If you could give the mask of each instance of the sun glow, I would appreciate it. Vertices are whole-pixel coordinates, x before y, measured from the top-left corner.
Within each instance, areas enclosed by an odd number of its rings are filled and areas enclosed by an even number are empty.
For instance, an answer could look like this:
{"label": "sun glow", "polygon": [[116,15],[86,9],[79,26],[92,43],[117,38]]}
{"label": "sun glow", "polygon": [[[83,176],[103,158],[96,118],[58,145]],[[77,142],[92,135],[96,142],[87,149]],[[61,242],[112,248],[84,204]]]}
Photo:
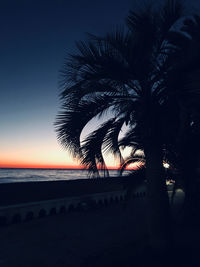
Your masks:
{"label": "sun glow", "polygon": [[[74,169],[83,168],[78,160],[72,157],[72,155],[62,148],[58,142],[57,142],[55,133],[50,131],[41,132],[38,129],[37,135],[30,132],[28,129],[25,136],[23,139],[24,133],[22,131],[17,133],[15,130],[15,139],[12,138],[12,134],[10,131],[10,135],[6,134],[3,135],[0,141],[0,145],[1,149],[0,154],[0,168],[70,168]],[[119,169],[119,161],[111,154],[104,154],[106,165],[109,169]],[[123,157],[125,157],[129,154],[129,150],[122,151]],[[12,132],[14,132],[14,128]]]}
{"label": "sun glow", "polygon": [[[84,168],[77,159],[75,159],[68,153],[62,149],[58,146],[52,147],[54,146],[38,147],[32,147],[20,148],[18,147],[14,149],[9,149],[1,150],[0,155],[0,168],[44,168],[75,169],[80,169]],[[117,169],[119,166],[111,154],[106,157],[106,164],[109,169]]]}

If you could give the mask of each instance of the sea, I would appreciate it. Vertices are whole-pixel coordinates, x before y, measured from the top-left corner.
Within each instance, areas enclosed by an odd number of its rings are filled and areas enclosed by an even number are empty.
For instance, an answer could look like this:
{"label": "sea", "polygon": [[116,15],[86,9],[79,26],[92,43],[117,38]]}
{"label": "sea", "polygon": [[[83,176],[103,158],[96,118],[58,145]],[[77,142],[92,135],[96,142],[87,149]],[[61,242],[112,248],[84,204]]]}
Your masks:
{"label": "sea", "polygon": [[[68,180],[83,179],[87,179],[92,177],[88,175],[88,171],[83,169],[30,169],[0,168],[0,183],[8,183],[19,182],[48,181]],[[119,171],[117,170],[109,170],[109,174],[111,177],[115,177],[119,175]]]}

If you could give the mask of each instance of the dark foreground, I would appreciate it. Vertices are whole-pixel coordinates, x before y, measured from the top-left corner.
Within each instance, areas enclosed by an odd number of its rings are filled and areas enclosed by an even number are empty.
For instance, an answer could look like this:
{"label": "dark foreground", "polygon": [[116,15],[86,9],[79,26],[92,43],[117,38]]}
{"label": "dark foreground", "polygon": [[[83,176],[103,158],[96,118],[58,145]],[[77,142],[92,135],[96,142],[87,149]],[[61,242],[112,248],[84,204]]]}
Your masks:
{"label": "dark foreground", "polygon": [[141,200],[133,199],[126,207],[125,203],[116,204],[106,207],[100,206],[93,210],[62,214],[32,221],[0,228],[0,266],[3,267],[70,267],[103,267],[154,266],[200,266],[199,257],[200,228],[197,223],[189,226],[178,225],[174,226],[175,238],[175,247],[169,252],[162,255],[153,255],[151,251],[146,247],[146,234],[145,199]]}

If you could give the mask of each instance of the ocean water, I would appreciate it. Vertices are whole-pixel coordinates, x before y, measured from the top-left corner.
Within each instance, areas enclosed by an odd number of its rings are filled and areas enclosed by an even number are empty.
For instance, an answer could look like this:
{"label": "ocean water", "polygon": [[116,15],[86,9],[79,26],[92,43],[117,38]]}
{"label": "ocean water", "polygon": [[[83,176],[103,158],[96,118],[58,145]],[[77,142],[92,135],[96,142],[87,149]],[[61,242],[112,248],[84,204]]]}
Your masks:
{"label": "ocean water", "polygon": [[[9,169],[4,168],[0,169],[0,183],[24,182],[41,181],[51,181],[64,180],[85,179],[89,178],[87,170],[63,169]],[[118,176],[118,171],[116,170],[109,170],[109,172],[110,176],[115,177],[113,176]]]}

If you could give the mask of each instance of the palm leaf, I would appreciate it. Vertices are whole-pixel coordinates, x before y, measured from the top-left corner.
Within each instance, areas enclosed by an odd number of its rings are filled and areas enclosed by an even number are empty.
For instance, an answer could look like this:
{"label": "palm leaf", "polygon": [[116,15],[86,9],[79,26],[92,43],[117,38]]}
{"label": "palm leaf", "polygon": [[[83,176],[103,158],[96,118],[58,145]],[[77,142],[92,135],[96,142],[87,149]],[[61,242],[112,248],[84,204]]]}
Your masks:
{"label": "palm leaf", "polygon": [[184,8],[182,3],[178,0],[169,0],[164,3],[161,13],[160,11],[160,24],[159,22],[160,29],[161,41],[162,43],[164,39],[165,40],[171,29],[178,20],[183,17],[184,13]]}
{"label": "palm leaf", "polygon": [[103,141],[103,151],[107,153],[110,152],[114,154],[117,158],[119,158],[121,163],[123,162],[123,158],[121,152],[119,148],[119,144],[118,140],[119,134],[125,121],[126,121],[126,118],[123,117],[123,118],[113,121],[113,122],[106,135]]}
{"label": "palm leaf", "polygon": [[[144,165],[146,161],[144,155],[137,155],[135,152],[135,155],[131,155],[130,157],[126,158],[124,162],[120,167],[120,176],[121,176],[125,169],[131,164],[136,163],[140,166],[142,165],[142,166]],[[137,167],[140,168],[142,167]]]}
{"label": "palm leaf", "polygon": [[101,97],[90,98],[87,102],[86,100],[82,101],[76,106],[70,106],[66,103],[63,104],[62,111],[61,110],[56,119],[56,123],[55,123],[57,134],[58,139],[62,146],[70,151],[74,157],[81,156],[80,147],[80,136],[82,131],[85,126],[90,120],[96,116],[101,114],[109,108],[112,101],[108,96],[99,96]]}
{"label": "palm leaf", "polygon": [[85,138],[82,143],[81,148],[81,162],[88,170],[94,174],[98,175],[98,168],[105,169],[106,169],[106,167],[104,159],[102,153],[102,146],[104,139],[106,135],[113,123],[115,119],[110,119],[110,120],[102,124],[98,129],[94,131]]}

